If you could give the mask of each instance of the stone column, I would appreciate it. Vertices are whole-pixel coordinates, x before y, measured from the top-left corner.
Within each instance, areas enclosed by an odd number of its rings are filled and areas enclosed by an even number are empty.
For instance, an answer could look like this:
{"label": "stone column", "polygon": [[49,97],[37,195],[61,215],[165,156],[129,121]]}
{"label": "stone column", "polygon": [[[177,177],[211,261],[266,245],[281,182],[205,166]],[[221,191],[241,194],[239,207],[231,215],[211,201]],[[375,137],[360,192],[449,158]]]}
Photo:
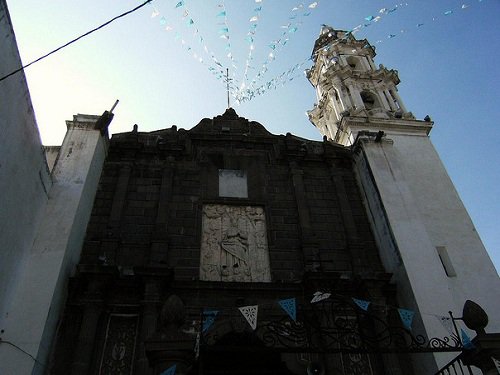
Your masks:
{"label": "stone column", "polygon": [[391,94],[390,90],[387,89],[383,91],[386,95],[388,99],[389,105],[391,110],[394,111],[398,110],[394,102],[393,97]]}
{"label": "stone column", "polygon": [[177,295],[171,295],[165,303],[162,309],[160,323],[158,328],[153,336],[145,342],[145,347],[146,353],[150,366],[153,367],[153,374],[158,375],[175,364],[176,367],[176,375],[187,375],[194,362],[194,349],[196,336],[182,331],[181,327],[184,323],[185,319],[185,309],[182,301]]}
{"label": "stone column", "polygon": [[348,94],[346,94],[347,88],[343,85],[339,85],[338,94],[339,92],[339,98],[342,104],[344,110],[348,110],[354,107],[350,99]]}
{"label": "stone column", "polygon": [[132,165],[126,164],[120,167],[119,173],[113,198],[109,223],[109,230],[106,238],[103,238],[101,242],[101,253],[105,256],[106,262],[115,265],[118,248],[120,243],[120,225],[127,194],[129,182],[132,170]]}
{"label": "stone column", "polygon": [[350,85],[349,87],[348,85],[348,90],[350,91],[351,95],[356,107],[356,109],[364,109],[365,107],[363,102],[359,91],[354,85]]}
{"label": "stone column", "polygon": [[384,95],[384,90],[378,89],[377,88],[377,93],[384,107],[384,109],[389,110],[391,110],[391,107],[389,103],[385,94]]}
{"label": "stone column", "polygon": [[168,266],[168,247],[167,236],[168,214],[169,203],[171,198],[174,173],[174,168],[171,162],[167,162],[162,171],[162,178],[160,190],[160,195],[158,203],[158,208],[154,231],[152,237],[149,264],[155,266]]}
{"label": "stone column", "polygon": [[158,312],[156,307],[159,305],[160,297],[159,289],[157,281],[149,279],[145,281],[145,286],[144,297],[141,302],[142,306],[142,316],[141,325],[139,329],[138,352],[135,368],[135,372],[138,374],[149,375],[153,374],[153,370],[149,366],[148,360],[146,356],[144,343],[146,339],[153,335],[156,329]]}
{"label": "stone column", "polygon": [[127,193],[132,167],[130,164],[125,164],[120,167],[119,175],[117,181],[115,192],[113,199],[110,217],[110,226],[114,228],[119,226]]}
{"label": "stone column", "polygon": [[88,374],[92,358],[92,353],[94,345],[96,331],[98,322],[102,309],[99,303],[95,302],[88,302],[84,308],[84,312],[77,345],[75,349],[75,358],[71,366],[71,375],[84,375]]}
{"label": "stone column", "polygon": [[301,236],[302,248],[304,256],[304,269],[307,271],[317,271],[321,270],[321,262],[318,247],[314,240],[310,217],[310,214],[305,193],[305,188],[303,178],[303,171],[298,166],[296,162],[290,162],[290,168],[292,176],[292,181],[295,193],[301,232]]}
{"label": "stone column", "polygon": [[406,108],[403,103],[403,102],[396,89],[389,90],[393,96],[397,101],[401,110],[405,113],[407,112]]}
{"label": "stone column", "polygon": [[97,328],[103,309],[104,299],[103,290],[105,285],[109,284],[111,278],[118,275],[118,270],[112,266],[88,265],[78,265],[78,271],[81,281],[88,280],[88,285],[83,297],[83,315],[73,361],[70,373],[72,375],[88,375],[92,360],[92,356],[94,348]]}
{"label": "stone column", "polygon": [[75,375],[84,375],[88,374],[92,358],[92,355],[97,327],[102,310],[102,302],[101,283],[96,280],[91,280],[84,297],[85,301],[83,316],[73,361],[70,374]]}

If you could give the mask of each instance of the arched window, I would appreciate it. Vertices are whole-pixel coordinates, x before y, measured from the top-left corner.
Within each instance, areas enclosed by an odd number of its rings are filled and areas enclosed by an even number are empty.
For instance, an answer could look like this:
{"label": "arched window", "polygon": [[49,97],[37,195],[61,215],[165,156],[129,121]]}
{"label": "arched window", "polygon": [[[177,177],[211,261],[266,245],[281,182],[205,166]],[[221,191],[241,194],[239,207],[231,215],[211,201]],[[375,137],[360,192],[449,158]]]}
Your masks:
{"label": "arched window", "polygon": [[378,99],[376,95],[369,91],[364,90],[360,93],[365,109],[370,110],[372,109],[381,107]]}
{"label": "arched window", "polygon": [[348,56],[346,59],[347,64],[354,70],[361,70],[361,64],[358,58],[357,58],[353,56]]}

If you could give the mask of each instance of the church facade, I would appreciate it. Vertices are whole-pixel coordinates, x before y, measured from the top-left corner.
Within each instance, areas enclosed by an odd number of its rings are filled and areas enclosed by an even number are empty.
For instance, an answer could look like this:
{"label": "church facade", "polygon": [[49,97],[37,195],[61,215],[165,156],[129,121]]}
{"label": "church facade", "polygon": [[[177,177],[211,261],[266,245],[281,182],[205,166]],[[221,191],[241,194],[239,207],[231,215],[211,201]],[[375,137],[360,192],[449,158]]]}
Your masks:
{"label": "church facade", "polygon": [[[107,137],[112,114],[106,111],[102,116],[75,115],[61,148],[46,148],[47,163],[43,159],[24,77],[0,87],[2,98],[19,98],[10,109],[2,109],[12,139],[19,142],[27,129],[31,140],[20,159],[14,146],[0,150],[9,168],[29,171],[8,181],[23,186],[31,200],[19,199],[10,185],[0,199],[7,209],[0,213],[6,222],[21,212],[18,228],[9,221],[9,234],[1,233],[1,242],[10,241],[2,250],[2,288],[0,292],[0,372],[8,374],[131,374],[140,375],[305,374],[432,375],[465,349],[467,328],[446,330],[446,323],[455,324],[465,301],[472,298],[491,315],[487,330],[499,332],[500,280],[428,137],[433,125],[431,119],[416,120],[397,93],[398,72],[373,65],[374,50],[365,39],[324,26],[313,50],[313,66],[307,75],[318,94],[318,103],[308,115],[325,139],[320,143],[291,135],[272,135],[260,124],[238,116],[232,108],[212,119],[204,119],[190,130],[172,128],[146,133],[135,127],[129,132]],[[7,31],[4,49],[16,49],[5,1],[0,0],[1,28]],[[474,306],[479,323],[468,326],[480,335],[489,319]],[[15,50],[11,64],[21,61]]]}
{"label": "church facade", "polygon": [[[383,268],[352,167],[353,157],[347,148],[327,142],[308,141],[289,134],[278,136],[268,133],[262,125],[240,117],[230,108],[223,115],[203,120],[190,130],[172,128],[148,133],[134,131],[114,135],[111,140],[76,274],[71,278],[68,297],[53,356],[51,374],[123,373],[157,374],[175,365],[176,373],[225,374],[302,374],[316,361],[329,372],[372,374],[387,374],[386,367],[397,363],[398,373],[410,373],[400,355],[390,359],[368,351],[350,353],[327,349],[348,347],[364,317],[352,298],[371,301],[378,306],[396,305],[395,290]],[[283,300],[294,301],[295,321],[278,303]],[[387,324],[394,317],[381,309],[375,313]],[[318,292],[331,295],[326,299],[317,298]]]}

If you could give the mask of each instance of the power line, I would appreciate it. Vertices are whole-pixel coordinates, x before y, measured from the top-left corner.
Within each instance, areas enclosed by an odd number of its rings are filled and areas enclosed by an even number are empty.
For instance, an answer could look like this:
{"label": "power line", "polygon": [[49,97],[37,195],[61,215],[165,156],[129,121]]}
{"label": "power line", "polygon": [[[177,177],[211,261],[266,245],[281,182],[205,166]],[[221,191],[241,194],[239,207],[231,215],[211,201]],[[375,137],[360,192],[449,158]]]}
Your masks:
{"label": "power line", "polygon": [[63,45],[44,55],[14,71],[0,78],[0,82],[13,75],[40,61],[53,54],[68,46],[89,35],[99,30],[108,25],[116,20],[134,12],[138,10],[154,0],[147,0],[138,6],[115,17],[101,25],[70,41]]}
{"label": "power line", "polygon": [[43,363],[39,361],[32,355],[15,344],[9,341],[4,340],[0,338],[0,344],[6,344],[10,345],[18,350],[23,353],[30,357],[33,361],[44,367],[46,367],[47,366]]}

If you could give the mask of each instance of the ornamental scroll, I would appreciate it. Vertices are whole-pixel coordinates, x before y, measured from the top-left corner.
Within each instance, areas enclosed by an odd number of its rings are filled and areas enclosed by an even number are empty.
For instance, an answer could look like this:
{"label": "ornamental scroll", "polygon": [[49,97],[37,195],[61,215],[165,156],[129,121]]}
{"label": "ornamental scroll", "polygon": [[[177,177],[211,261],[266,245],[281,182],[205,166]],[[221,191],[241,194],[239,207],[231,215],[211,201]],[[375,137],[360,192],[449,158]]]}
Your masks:
{"label": "ornamental scroll", "polygon": [[202,232],[200,263],[200,279],[207,281],[271,282],[265,216],[262,207],[246,206],[235,206],[210,204],[203,207]]}

